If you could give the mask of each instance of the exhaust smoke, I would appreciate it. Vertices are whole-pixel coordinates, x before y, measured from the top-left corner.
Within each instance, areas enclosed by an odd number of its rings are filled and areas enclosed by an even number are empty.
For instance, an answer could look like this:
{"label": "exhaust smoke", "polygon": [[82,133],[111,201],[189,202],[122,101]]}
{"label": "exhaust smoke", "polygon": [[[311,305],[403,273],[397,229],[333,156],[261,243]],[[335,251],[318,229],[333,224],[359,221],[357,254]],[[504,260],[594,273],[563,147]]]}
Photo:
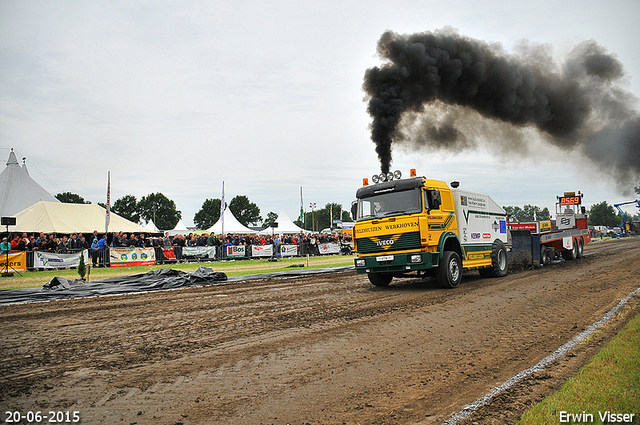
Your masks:
{"label": "exhaust smoke", "polygon": [[366,70],[363,86],[368,102],[368,111],[372,118],[371,137],[376,146],[382,172],[388,173],[392,159],[392,143],[415,148],[456,151],[489,145],[505,151],[526,154],[534,133],[549,143],[566,150],[578,150],[596,164],[606,167],[620,184],[627,185],[640,175],[640,116],[634,108],[637,98],[619,86],[624,76],[624,68],[618,59],[593,40],[583,42],[573,48],[562,64],[553,59],[550,47],[521,42],[513,54],[507,53],[501,46],[462,36],[452,29],[407,35],[385,32],[378,42],[378,53],[386,64]]}

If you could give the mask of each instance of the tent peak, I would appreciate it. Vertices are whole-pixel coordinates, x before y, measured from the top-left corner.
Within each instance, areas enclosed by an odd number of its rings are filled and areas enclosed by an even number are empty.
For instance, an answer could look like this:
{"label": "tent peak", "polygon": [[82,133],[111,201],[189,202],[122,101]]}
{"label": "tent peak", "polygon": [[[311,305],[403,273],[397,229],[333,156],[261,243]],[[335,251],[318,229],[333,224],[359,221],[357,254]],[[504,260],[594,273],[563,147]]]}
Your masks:
{"label": "tent peak", "polygon": [[13,148],[11,148],[11,151],[9,155],[8,159],[6,163],[7,166],[12,165],[19,165],[17,158],[13,150]]}

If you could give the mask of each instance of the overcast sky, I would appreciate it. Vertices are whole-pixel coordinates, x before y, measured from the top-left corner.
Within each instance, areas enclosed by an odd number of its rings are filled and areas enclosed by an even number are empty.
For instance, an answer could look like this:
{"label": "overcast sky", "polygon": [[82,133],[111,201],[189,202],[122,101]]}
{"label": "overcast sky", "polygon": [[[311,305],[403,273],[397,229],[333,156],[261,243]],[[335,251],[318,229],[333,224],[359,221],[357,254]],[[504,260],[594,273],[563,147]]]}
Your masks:
{"label": "overcast sky", "polygon": [[[377,42],[385,30],[408,34],[453,27],[462,35],[500,45],[509,52],[523,40],[549,46],[560,62],[578,42],[592,39],[616,56],[626,70],[622,88],[640,98],[640,2],[634,1],[432,1],[426,0],[301,2],[297,1],[74,1],[0,0],[0,158],[5,161],[13,147],[20,159],[25,155],[31,176],[51,193],[75,192],[93,203],[106,202],[107,171],[111,171],[112,201],[130,193],[138,198],[158,191],[175,201],[187,226],[206,198],[220,198],[224,179],[227,200],[243,194],[260,207],[262,216],[284,209],[292,220],[298,216],[302,186],[306,211],[312,201],[320,207],[335,201],[348,208],[364,178],[380,171],[380,165],[370,138],[369,117],[362,87],[365,70],[383,63],[376,53]],[[454,154],[394,151],[392,167],[408,174],[410,167],[430,178],[461,182],[461,188],[489,193],[500,205],[533,204],[554,209],[555,196],[565,191],[583,191],[586,207],[606,199],[610,204],[635,199],[633,195],[619,193],[609,175],[575,153],[561,151],[541,144],[530,158],[511,157],[480,149]]]}

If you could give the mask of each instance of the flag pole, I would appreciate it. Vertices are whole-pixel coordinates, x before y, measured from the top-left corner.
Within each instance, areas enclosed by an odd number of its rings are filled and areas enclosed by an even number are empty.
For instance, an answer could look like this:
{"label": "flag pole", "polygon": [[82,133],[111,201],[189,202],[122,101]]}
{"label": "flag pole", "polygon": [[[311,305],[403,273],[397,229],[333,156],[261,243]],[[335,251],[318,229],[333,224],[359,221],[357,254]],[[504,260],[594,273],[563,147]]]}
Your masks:
{"label": "flag pole", "polygon": [[106,207],[105,224],[105,235],[108,231],[108,230],[110,222],[110,171],[108,171],[108,176],[107,197]]}
{"label": "flag pole", "polygon": [[224,180],[222,183],[222,189],[221,208],[220,212],[221,226],[221,232],[224,242],[224,219],[225,203],[225,199]]}

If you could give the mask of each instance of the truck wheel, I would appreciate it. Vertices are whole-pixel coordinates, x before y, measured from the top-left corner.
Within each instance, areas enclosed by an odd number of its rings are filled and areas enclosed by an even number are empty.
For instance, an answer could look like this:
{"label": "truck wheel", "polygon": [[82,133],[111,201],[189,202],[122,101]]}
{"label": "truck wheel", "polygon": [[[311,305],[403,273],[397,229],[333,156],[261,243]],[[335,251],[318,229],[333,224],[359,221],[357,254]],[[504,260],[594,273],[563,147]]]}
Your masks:
{"label": "truck wheel", "polygon": [[502,241],[496,240],[493,244],[492,248],[491,259],[492,264],[491,267],[479,270],[481,277],[503,277],[507,275],[508,271],[508,260],[506,247]]}
{"label": "truck wheel", "polygon": [[575,260],[577,257],[579,248],[579,244],[575,239],[573,242],[573,248],[570,250],[566,250],[562,251],[562,255],[565,260]]}
{"label": "truck wheel", "polygon": [[455,288],[459,286],[462,276],[462,264],[459,255],[453,251],[445,251],[443,256],[440,261],[436,273],[436,281],[441,287],[448,288]]}
{"label": "truck wheel", "polygon": [[540,248],[540,264],[543,265],[547,265],[550,263],[549,258],[549,253],[546,247],[542,246]]}
{"label": "truck wheel", "polygon": [[583,258],[584,244],[583,240],[581,237],[578,245],[578,249],[576,257],[577,259]]}
{"label": "truck wheel", "polygon": [[389,274],[377,274],[369,273],[368,276],[369,281],[374,285],[380,287],[388,286],[391,282],[393,278],[393,276]]}

